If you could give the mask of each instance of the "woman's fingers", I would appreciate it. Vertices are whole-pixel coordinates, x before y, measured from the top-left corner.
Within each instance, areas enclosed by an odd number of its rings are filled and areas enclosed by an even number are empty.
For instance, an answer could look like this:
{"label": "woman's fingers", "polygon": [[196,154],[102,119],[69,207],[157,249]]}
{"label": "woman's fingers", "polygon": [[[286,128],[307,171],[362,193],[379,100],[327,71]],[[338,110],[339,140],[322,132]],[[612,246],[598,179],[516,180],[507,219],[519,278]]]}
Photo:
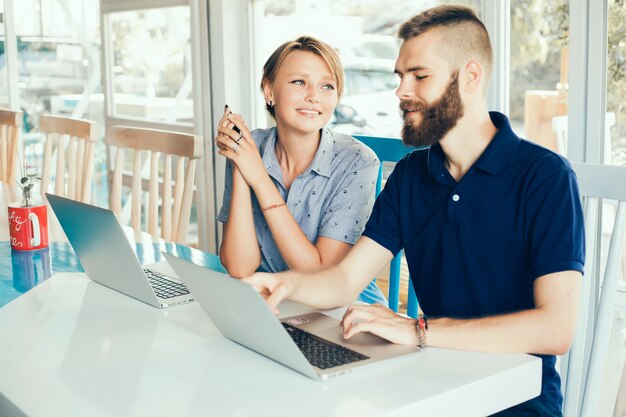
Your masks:
{"label": "woman's fingers", "polygon": [[216,141],[221,141],[227,144],[231,143],[229,141],[242,144],[246,142],[243,141],[242,135],[231,128],[227,127],[219,127],[218,130],[218,136],[216,137]]}
{"label": "woman's fingers", "polygon": [[219,139],[225,135],[219,131],[219,128],[226,127],[231,127],[235,125],[228,119],[228,115],[232,113],[228,106],[225,106],[223,115],[222,116],[218,123],[218,130],[217,135],[215,138],[216,144],[220,150],[224,150],[229,147],[221,141]]}
{"label": "woman's fingers", "polygon": [[227,116],[227,118],[232,124],[238,128],[240,132],[239,137],[243,140],[248,141],[251,136],[250,132],[241,115],[232,113]]}
{"label": "woman's fingers", "polygon": [[241,143],[239,143],[228,136],[221,134],[216,138],[216,143],[218,147],[222,150],[224,150],[228,149],[237,152],[241,147]]}

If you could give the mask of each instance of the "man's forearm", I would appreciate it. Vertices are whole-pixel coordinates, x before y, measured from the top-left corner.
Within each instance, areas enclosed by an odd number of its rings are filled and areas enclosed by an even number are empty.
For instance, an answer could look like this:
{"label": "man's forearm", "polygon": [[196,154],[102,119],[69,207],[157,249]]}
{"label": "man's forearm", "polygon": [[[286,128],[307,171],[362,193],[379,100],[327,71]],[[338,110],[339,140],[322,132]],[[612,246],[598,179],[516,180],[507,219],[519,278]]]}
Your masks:
{"label": "man's forearm", "polygon": [[473,319],[459,319],[441,318],[428,320],[429,329],[427,335],[427,342],[428,346],[486,352],[512,353],[563,354],[568,350],[571,342],[571,336],[560,329],[550,320],[545,320],[543,313],[537,309],[533,309],[500,316],[496,316]]}
{"label": "man's forearm", "polygon": [[568,351],[574,336],[580,301],[581,273],[577,271],[561,271],[536,278],[533,285],[534,301],[534,308],[513,313],[473,319],[453,319],[449,318],[429,319],[428,345],[440,347],[489,352],[552,354],[560,355]]}
{"label": "man's forearm", "polygon": [[324,309],[333,308],[347,305],[355,300],[362,289],[350,285],[352,281],[345,270],[339,265],[336,265],[311,273],[291,271],[284,274],[286,278],[294,280],[296,286],[290,298],[294,301],[317,308]]}

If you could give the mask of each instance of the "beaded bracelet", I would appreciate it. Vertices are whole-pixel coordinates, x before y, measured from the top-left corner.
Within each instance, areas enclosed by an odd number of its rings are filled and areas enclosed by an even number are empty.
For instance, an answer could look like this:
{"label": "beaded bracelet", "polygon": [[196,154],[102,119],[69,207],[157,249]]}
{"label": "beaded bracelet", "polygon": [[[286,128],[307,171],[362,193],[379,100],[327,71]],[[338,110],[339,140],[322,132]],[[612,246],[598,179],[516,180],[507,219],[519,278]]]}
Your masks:
{"label": "beaded bracelet", "polygon": [[268,211],[276,208],[281,207],[286,205],[286,203],[282,202],[284,203],[273,204],[268,206],[264,208],[262,208],[262,212]]}
{"label": "beaded bracelet", "polygon": [[418,338],[418,347],[423,348],[426,344],[426,333],[428,329],[427,319],[426,316],[421,316],[417,319],[416,326]]}

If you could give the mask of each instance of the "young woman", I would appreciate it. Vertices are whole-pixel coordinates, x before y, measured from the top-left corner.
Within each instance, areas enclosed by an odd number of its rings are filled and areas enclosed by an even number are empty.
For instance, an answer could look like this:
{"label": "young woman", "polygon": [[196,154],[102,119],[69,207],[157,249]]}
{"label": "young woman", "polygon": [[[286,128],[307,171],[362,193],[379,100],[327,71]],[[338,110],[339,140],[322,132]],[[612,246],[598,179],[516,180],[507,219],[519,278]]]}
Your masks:
{"label": "young woman", "polygon": [[[350,136],[334,132],[326,127],[341,96],[343,85],[343,69],[337,55],[329,45],[310,37],[300,37],[294,41],[283,43],[264,64],[261,86],[268,112],[276,120],[276,127],[250,131],[241,116],[231,112],[227,105],[216,138],[219,154],[227,158],[223,205],[217,218],[225,225],[220,254],[221,262],[233,277],[245,277],[256,271],[278,272],[289,269],[311,271],[339,263],[360,236],[372,208],[379,162],[372,150]],[[384,297],[373,281],[360,297],[361,301],[387,303]]]}

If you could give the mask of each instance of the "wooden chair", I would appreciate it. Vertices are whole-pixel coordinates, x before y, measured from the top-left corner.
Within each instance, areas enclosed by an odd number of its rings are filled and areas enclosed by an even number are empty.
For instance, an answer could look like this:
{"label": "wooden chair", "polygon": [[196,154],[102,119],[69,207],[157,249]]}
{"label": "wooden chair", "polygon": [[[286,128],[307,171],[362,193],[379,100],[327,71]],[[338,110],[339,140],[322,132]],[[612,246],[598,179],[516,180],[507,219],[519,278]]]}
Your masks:
{"label": "wooden chair", "polygon": [[[98,133],[97,123],[87,120],[44,114],[39,117],[40,131],[45,134],[43,167],[42,171],[41,190],[42,197],[48,190],[50,180],[54,175],[54,194],[66,197],[86,203],[90,203],[92,183],[94,168],[94,148]],[[52,161],[56,152],[56,165],[53,174]]]}
{"label": "wooden chair", "polygon": [[[372,149],[376,154],[381,162],[376,188],[376,196],[378,196],[382,190],[383,170],[383,162],[398,162],[403,156],[417,149],[404,145],[400,139],[380,137],[352,135],[353,137],[362,142]],[[401,260],[402,252],[401,252],[393,258],[390,264],[389,279],[389,287],[388,294],[389,306],[394,312],[398,312],[400,293],[400,280]],[[411,317],[417,317],[418,309],[418,303],[410,276],[408,278],[408,287],[407,315]]]}
{"label": "wooden chair", "polygon": [[[113,126],[107,129],[106,144],[117,148],[113,165],[110,204],[111,210],[120,217],[122,210],[122,194],[124,159],[125,150],[133,150],[132,190],[130,195],[131,209],[131,227],[137,230],[141,230],[142,204],[142,153],[147,154],[150,162],[149,175],[147,218],[147,232],[158,237],[158,204],[161,200],[161,236],[164,240],[186,243],[195,179],[195,165],[202,152],[202,138],[196,135],[160,130],[120,126]],[[163,155],[163,176],[159,179],[159,155]],[[178,157],[175,162],[176,178],[172,184],[172,173],[173,165],[172,156]],[[161,192],[159,200],[159,187]]]}
{"label": "wooden chair", "polygon": [[[613,313],[617,294],[617,287],[626,237],[626,167],[573,163],[573,167],[577,175],[584,210],[587,253],[586,257],[585,274],[582,281],[582,296],[575,339],[568,355],[562,356],[560,370],[564,395],[564,415],[570,417],[594,415],[598,408],[600,393],[602,389],[604,371]],[[603,203],[607,200],[616,203],[613,226],[608,243],[606,262],[602,268],[602,221]]]}
{"label": "wooden chair", "polygon": [[23,123],[23,113],[20,111],[15,111],[4,109],[0,109],[0,181],[12,184],[15,179],[16,167],[16,162],[18,158],[18,153],[19,131]]}

